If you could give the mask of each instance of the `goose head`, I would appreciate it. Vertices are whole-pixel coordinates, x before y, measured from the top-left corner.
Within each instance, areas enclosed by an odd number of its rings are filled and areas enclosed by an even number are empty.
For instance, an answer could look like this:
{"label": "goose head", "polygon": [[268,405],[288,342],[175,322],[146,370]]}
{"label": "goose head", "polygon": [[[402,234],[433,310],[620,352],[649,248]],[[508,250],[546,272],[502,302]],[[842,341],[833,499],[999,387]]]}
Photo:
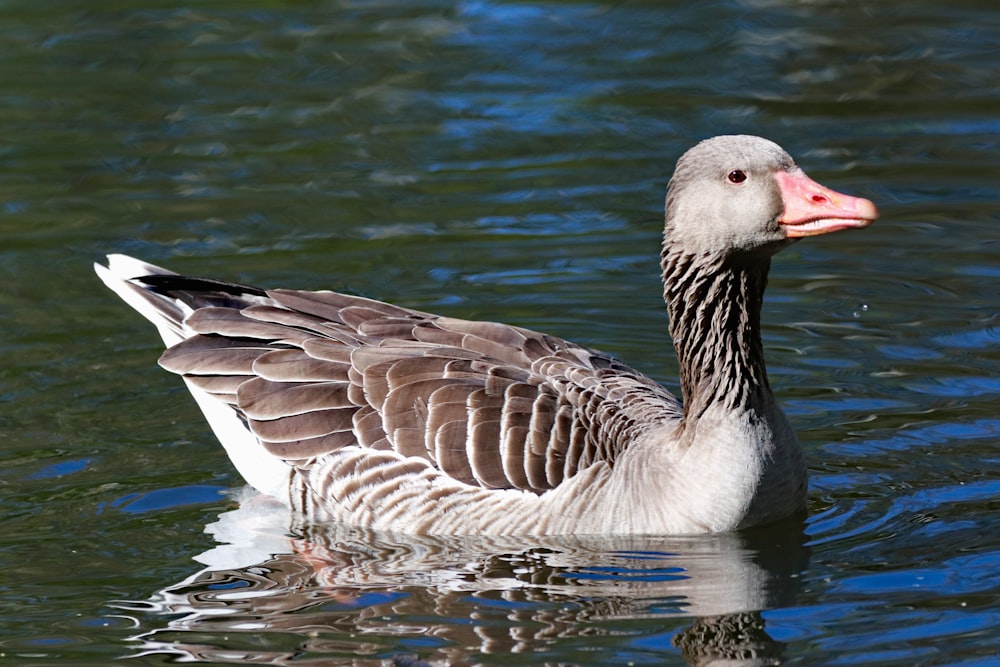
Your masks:
{"label": "goose head", "polygon": [[838,193],[810,179],[781,147],[767,139],[746,135],[717,136],[701,142],[686,152],[679,160],[668,189],[666,205],[665,246],[686,254],[698,256],[727,256],[744,253],[770,255],[797,239],[847,229],[867,227],[878,217],[877,209],[870,200]]}

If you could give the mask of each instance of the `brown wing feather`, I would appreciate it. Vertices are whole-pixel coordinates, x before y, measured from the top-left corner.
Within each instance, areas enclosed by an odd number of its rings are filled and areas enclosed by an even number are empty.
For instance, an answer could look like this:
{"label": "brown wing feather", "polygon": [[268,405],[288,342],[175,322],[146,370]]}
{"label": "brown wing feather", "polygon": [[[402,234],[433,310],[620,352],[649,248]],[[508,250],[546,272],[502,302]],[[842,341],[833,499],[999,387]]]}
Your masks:
{"label": "brown wing feather", "polygon": [[357,409],[348,399],[348,384],[344,382],[274,382],[258,377],[243,382],[239,387],[237,393],[238,403],[244,414],[253,419],[268,420],[320,410],[337,409]]}
{"label": "brown wing feather", "polygon": [[[249,419],[251,429],[261,440],[273,443],[292,443],[299,440],[305,440],[333,434],[353,431],[352,411],[332,409],[330,410],[320,410],[291,415],[269,420]],[[308,457],[304,454],[292,456],[298,459]]]}
{"label": "brown wing feather", "polygon": [[501,452],[498,446],[502,437],[501,422],[500,418],[503,406],[503,395],[492,394],[481,388],[470,393],[468,401],[469,423],[469,436],[466,443],[468,457],[475,477],[481,486],[489,488],[504,488],[513,486],[505,474]]}
{"label": "brown wing feather", "polygon": [[361,406],[353,415],[354,433],[360,446],[376,449],[391,449],[391,445],[383,427],[382,415],[368,404]]}
{"label": "brown wing feather", "polygon": [[195,336],[167,350],[161,355],[159,362],[162,367],[173,372],[184,375],[242,375],[251,376],[253,363],[259,356],[269,351],[267,347],[252,347],[241,341],[234,341],[219,337]]}
{"label": "brown wing feather", "polygon": [[362,298],[330,292],[268,291],[273,303],[263,305],[259,299],[243,309],[216,307],[198,309],[186,320],[197,334],[168,350],[160,361],[164,367],[187,376],[194,384],[234,404],[271,453],[294,462],[308,460],[344,446],[355,445],[420,458],[461,482],[491,488],[518,488],[539,492],[552,488],[597,459],[613,463],[617,455],[644,427],[679,415],[678,401],[656,384],[612,358],[553,337],[501,324],[438,317]]}
{"label": "brown wing feather", "polygon": [[558,410],[558,400],[549,387],[540,384],[538,394],[531,403],[528,423],[529,432],[527,436],[524,467],[531,487],[538,489],[552,488],[562,481],[562,468],[560,463],[558,476],[551,474],[549,460],[557,454],[557,449],[551,445],[550,439],[552,436]]}
{"label": "brown wing feather", "polygon": [[186,378],[190,383],[219,399],[231,404],[235,405],[236,401],[236,393],[239,386],[248,379],[248,376],[240,375],[187,375]]}
{"label": "brown wing feather", "polygon": [[240,314],[250,319],[297,328],[310,331],[321,331],[329,322],[318,316],[273,305],[253,305],[239,310]]}
{"label": "brown wing feather", "polygon": [[262,438],[263,445],[271,454],[290,462],[308,461],[341,448],[355,444],[355,436],[349,431],[342,431],[311,438],[281,442],[273,442]]}
{"label": "brown wing feather", "polygon": [[185,320],[185,324],[196,332],[243,338],[277,341],[286,341],[291,344],[300,344],[305,338],[310,337],[310,333],[284,324],[251,319],[243,315],[238,309],[219,307],[203,307],[194,312]]}
{"label": "brown wing feather", "polygon": [[428,398],[428,413],[425,438],[425,447],[433,453],[433,458],[439,468],[453,478],[469,484],[475,484],[476,480],[469,462],[466,445],[468,437],[468,416],[467,405],[470,387],[475,385],[471,382],[449,382],[432,392]]}
{"label": "brown wing feather", "polygon": [[321,382],[336,381],[349,382],[350,349],[344,348],[342,359],[337,362],[317,359],[308,355],[303,349],[281,349],[268,352],[255,359],[252,368],[253,372],[261,378],[275,382]]}

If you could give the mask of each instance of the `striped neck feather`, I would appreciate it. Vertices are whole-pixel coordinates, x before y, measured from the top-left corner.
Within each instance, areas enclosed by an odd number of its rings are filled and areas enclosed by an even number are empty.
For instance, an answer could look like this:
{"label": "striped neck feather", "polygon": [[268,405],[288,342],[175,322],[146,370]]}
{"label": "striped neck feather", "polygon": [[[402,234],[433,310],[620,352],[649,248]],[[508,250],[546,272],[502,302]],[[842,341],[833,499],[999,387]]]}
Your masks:
{"label": "striped neck feather", "polygon": [[721,404],[726,410],[741,411],[762,405],[771,395],[763,354],[760,331],[760,313],[771,256],[759,254],[691,254],[667,245],[662,256],[664,295],[670,318],[670,329],[679,363],[686,425],[697,419],[711,406]]}

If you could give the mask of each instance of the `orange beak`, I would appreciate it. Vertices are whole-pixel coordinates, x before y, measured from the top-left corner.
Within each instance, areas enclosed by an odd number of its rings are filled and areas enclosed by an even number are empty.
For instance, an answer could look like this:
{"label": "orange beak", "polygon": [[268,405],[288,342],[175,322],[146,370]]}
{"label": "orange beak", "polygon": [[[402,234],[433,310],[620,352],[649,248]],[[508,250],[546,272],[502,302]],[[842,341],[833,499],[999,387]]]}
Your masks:
{"label": "orange beak", "polygon": [[780,171],[775,174],[785,207],[778,223],[785,228],[788,238],[798,238],[823,234],[842,230],[868,227],[878,216],[878,211],[870,200],[842,194],[827,188],[812,180],[799,168],[789,171]]}

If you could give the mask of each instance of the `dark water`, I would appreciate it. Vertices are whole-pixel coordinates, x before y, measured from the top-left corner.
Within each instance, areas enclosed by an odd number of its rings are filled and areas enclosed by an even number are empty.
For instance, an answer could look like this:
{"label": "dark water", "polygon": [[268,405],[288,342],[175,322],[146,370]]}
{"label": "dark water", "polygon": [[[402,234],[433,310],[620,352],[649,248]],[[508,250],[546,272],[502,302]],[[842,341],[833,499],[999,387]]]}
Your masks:
{"label": "dark water", "polygon": [[[18,665],[164,664],[178,662],[266,664],[893,665],[996,665],[1000,659],[1000,246],[1000,15],[992,2],[437,2],[234,3],[211,0],[185,7],[164,3],[9,2],[0,5],[0,637],[0,663]],[[439,541],[359,534],[290,534],[286,516],[231,497],[242,485],[175,377],[157,369],[155,332],[99,285],[89,265],[107,251],[125,252],[187,272],[267,285],[343,289],[461,317],[496,319],[538,328],[614,352],[673,387],[676,370],[657,284],[658,240],[664,184],[679,153],[700,138],[725,132],[759,133],[779,141],[821,183],[877,201],[884,217],[869,230],[804,241],[776,260],[763,316],[772,383],[800,433],[811,468],[810,520],[754,533],[691,539]]]}

